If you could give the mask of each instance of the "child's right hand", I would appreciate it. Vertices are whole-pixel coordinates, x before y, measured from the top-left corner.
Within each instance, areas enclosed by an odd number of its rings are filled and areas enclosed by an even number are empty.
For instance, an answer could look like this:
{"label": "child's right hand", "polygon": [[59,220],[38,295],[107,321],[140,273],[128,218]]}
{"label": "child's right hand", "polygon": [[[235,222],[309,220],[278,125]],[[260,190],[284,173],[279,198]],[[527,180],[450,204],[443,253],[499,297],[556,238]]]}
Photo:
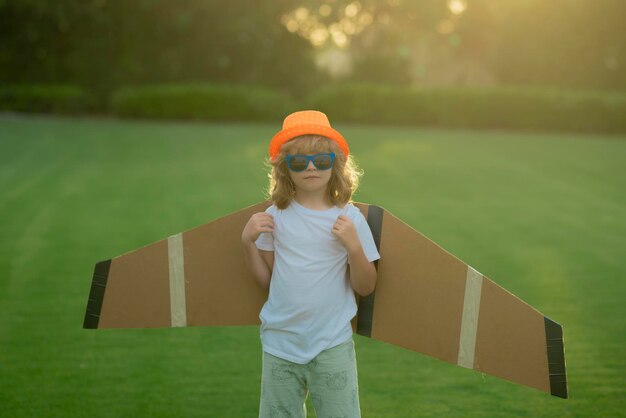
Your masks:
{"label": "child's right hand", "polygon": [[246,243],[249,242],[253,242],[257,240],[261,233],[270,232],[270,233],[274,231],[274,220],[272,215],[268,213],[264,212],[260,212],[252,215],[251,217],[245,226],[242,235],[242,242]]}

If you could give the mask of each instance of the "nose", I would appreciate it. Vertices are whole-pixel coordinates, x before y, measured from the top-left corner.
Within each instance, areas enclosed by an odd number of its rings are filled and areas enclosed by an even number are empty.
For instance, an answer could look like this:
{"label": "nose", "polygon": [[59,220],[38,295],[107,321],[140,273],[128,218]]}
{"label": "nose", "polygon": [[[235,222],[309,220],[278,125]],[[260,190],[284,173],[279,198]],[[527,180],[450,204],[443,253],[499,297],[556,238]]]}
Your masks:
{"label": "nose", "polygon": [[311,169],[316,170],[316,168],[314,164],[313,165],[313,161],[308,161],[308,165],[307,166],[306,171],[309,171]]}

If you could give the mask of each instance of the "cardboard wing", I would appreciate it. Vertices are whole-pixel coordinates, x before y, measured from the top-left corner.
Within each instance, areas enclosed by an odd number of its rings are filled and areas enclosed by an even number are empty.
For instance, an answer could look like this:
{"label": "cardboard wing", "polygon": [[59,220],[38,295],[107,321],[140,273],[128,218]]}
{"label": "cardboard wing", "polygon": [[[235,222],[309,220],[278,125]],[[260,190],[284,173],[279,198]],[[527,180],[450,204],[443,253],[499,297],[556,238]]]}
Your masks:
{"label": "cardboard wing", "polygon": [[[359,310],[353,325],[358,334],[395,345],[566,398],[567,392],[562,327],[536,310],[380,207],[361,203],[355,203],[367,219],[382,258],[377,262],[378,276],[377,287],[373,294],[359,300]],[[259,325],[259,312],[267,297],[244,266],[240,238],[242,230],[251,215],[265,210],[271,203],[262,202],[216,220],[114,258],[96,264],[83,328],[110,328]]]}

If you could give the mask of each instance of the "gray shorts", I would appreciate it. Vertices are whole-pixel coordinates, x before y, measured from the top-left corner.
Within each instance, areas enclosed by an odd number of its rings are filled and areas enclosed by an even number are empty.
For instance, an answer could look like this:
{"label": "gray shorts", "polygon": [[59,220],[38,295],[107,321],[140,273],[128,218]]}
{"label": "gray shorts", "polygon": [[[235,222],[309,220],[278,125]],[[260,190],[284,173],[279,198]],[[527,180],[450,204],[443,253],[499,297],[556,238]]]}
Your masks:
{"label": "gray shorts", "polygon": [[333,417],[360,418],[360,413],[356,361],[354,346],[354,341],[351,339],[345,343],[323,351],[309,363],[303,365],[284,360],[264,352],[263,358],[261,398],[259,418],[306,418],[305,400],[309,392],[318,418]]}

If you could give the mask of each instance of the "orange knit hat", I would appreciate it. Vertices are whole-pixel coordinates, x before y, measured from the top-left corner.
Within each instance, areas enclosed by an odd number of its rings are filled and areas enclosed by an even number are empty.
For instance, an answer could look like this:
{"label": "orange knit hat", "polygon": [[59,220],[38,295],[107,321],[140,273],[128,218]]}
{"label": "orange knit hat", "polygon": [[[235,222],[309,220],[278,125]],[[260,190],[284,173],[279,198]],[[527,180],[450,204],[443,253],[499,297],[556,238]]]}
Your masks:
{"label": "orange knit hat", "polygon": [[301,135],[312,134],[320,135],[328,138],[336,142],[347,157],[349,154],[349,148],[347,143],[341,134],[330,126],[329,120],[325,114],[321,112],[312,110],[294,112],[284,119],[283,125],[283,129],[275,135],[270,142],[269,151],[271,160],[274,161],[277,157],[283,144],[292,139]]}

